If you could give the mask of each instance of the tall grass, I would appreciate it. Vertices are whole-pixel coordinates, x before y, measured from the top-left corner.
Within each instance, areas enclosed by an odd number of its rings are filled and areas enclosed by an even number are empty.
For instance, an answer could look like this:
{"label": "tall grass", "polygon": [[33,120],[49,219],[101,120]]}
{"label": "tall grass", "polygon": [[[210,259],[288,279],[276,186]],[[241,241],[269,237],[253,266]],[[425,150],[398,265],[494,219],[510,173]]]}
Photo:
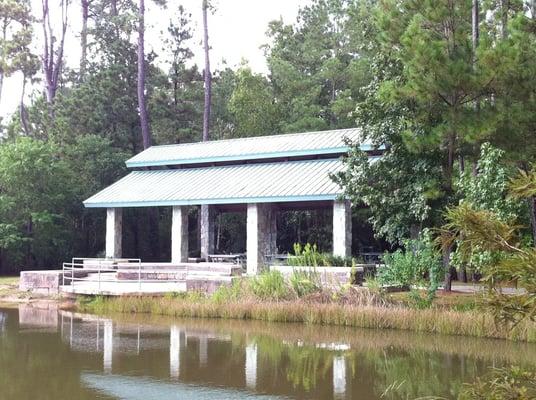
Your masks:
{"label": "tall grass", "polygon": [[223,302],[207,298],[200,298],[193,300],[186,298],[119,297],[121,298],[97,298],[92,301],[79,301],[78,310],[103,314],[116,313],[148,313],[178,317],[246,319],[274,322],[293,322],[378,329],[394,329],[454,335],[461,335],[485,338],[499,338],[519,341],[536,342],[536,324],[529,322],[521,324],[511,331],[501,330],[495,325],[492,317],[485,313],[477,311],[464,312],[432,309],[419,310],[394,306],[387,306],[332,303],[312,303],[298,299],[282,301],[246,299]]}

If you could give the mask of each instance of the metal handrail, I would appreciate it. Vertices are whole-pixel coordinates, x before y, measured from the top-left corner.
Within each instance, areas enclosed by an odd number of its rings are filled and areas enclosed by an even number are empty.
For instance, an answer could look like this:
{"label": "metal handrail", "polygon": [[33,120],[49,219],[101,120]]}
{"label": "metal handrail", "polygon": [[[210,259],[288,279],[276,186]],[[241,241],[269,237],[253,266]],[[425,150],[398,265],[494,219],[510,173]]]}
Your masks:
{"label": "metal handrail", "polygon": [[[75,257],[69,262],[64,262],[62,266],[63,270],[62,278],[64,287],[67,283],[72,285],[78,282],[98,282],[98,293],[102,293],[101,286],[101,282],[113,282],[107,279],[102,276],[109,272],[117,272],[121,270],[117,263],[131,264],[137,263],[137,280],[129,279],[116,279],[112,281],[117,284],[128,283],[137,283],[139,292],[141,293],[143,283],[173,283],[182,282],[182,279],[168,279],[164,280],[158,279],[142,279],[142,266],[141,259],[135,259],[121,258],[117,259],[101,258],[87,258]],[[74,271],[83,271],[89,273],[97,273],[97,278],[87,277],[77,277]],[[91,260],[91,264],[86,262]]]}

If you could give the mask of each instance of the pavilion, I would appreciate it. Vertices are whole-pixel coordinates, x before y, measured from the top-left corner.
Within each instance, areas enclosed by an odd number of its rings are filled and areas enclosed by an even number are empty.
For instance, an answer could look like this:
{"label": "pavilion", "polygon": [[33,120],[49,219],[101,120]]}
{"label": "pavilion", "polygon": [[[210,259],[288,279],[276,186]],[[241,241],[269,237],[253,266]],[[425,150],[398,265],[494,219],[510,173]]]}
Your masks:
{"label": "pavilion", "polygon": [[351,256],[351,205],[330,175],[343,169],[341,158],[349,151],[348,140],[361,143],[361,148],[374,158],[381,152],[370,144],[362,143],[358,129],[345,129],[327,131],[277,135],[171,145],[152,146],[128,160],[125,165],[132,170],[128,175],[83,202],[86,207],[107,209],[105,254],[107,258],[122,258],[122,209],[129,207],[172,207],[171,248],[171,264],[185,263],[188,258],[188,207],[201,206],[201,257],[205,258],[214,252],[214,227],[216,214],[221,211],[242,210],[247,212],[247,230],[246,249],[248,274],[256,274],[266,262],[268,255],[276,253],[276,214],[279,210],[333,208],[333,254],[340,256]]}

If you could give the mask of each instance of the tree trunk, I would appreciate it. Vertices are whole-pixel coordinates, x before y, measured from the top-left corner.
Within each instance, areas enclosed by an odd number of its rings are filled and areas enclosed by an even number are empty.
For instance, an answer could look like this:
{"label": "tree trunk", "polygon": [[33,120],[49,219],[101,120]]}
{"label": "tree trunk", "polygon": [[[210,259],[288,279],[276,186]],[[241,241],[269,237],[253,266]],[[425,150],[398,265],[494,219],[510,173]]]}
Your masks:
{"label": "tree trunk", "polygon": [[89,12],[89,0],[81,0],[82,18],[81,41],[81,53],[80,66],[79,77],[80,81],[84,81],[86,71],[87,67],[87,39],[88,33],[87,29]]}
{"label": "tree trunk", "polygon": [[476,61],[476,50],[478,45],[479,37],[479,0],[473,0],[472,9],[472,39],[473,61],[474,65]]}
{"label": "tree trunk", "polygon": [[[53,29],[53,25],[50,19],[50,13],[48,0],[42,0],[42,16],[43,40],[43,53],[42,62],[46,95],[46,100],[49,105],[53,103],[59,84],[60,77],[63,66],[63,55],[65,38],[68,22],[68,10],[69,0],[61,0],[61,34],[57,50],[55,47],[56,39]],[[52,108],[49,107],[49,113],[53,116]]]}
{"label": "tree trunk", "polygon": [[26,250],[26,263],[25,268],[30,270],[33,266],[32,244],[33,228],[33,221],[31,216],[29,216],[26,227],[26,233],[28,241],[27,243]]}
{"label": "tree trunk", "polygon": [[528,198],[530,216],[531,224],[533,239],[533,246],[535,246],[536,248],[536,197],[532,197]]}
{"label": "tree trunk", "polygon": [[451,249],[449,248],[443,250],[442,259],[444,271],[445,271],[444,288],[445,291],[450,292],[452,288],[452,272],[450,266],[450,257]]}
{"label": "tree trunk", "polygon": [[509,0],[501,0],[501,35],[503,39],[506,39],[508,34],[507,26],[508,22],[508,12],[510,3]]}
{"label": "tree trunk", "polygon": [[145,89],[145,80],[146,78],[144,52],[144,19],[145,9],[144,0],[139,0],[139,14],[138,37],[137,62],[138,62],[138,80],[137,85],[138,103],[140,118],[142,137],[144,150],[151,146],[151,135],[149,127],[148,115],[147,111]]}
{"label": "tree trunk", "polygon": [[[445,194],[447,198],[453,193],[452,185],[452,181],[456,144],[456,139],[457,135],[455,133],[451,133],[447,139],[447,157],[446,164],[443,165],[443,186]],[[450,266],[450,256],[451,248],[443,251],[443,264],[445,272],[445,276],[444,287],[445,291],[451,291],[452,272]]]}
{"label": "tree trunk", "polygon": [[[7,27],[8,23],[6,19],[4,19],[2,26],[2,38],[5,43],[7,36]],[[4,73],[3,69],[0,69],[0,101],[1,99],[2,91],[3,87],[4,77],[5,71]],[[3,51],[3,49],[0,49],[0,51]]]}
{"label": "tree trunk", "polygon": [[26,76],[23,73],[23,80],[21,97],[20,102],[20,119],[21,125],[26,136],[30,136],[29,135],[28,114],[25,108],[24,102],[25,92],[27,80]]}
{"label": "tree trunk", "polygon": [[4,77],[4,73],[2,72],[0,72],[0,101],[1,99],[2,92]]}
{"label": "tree trunk", "polygon": [[203,129],[203,141],[207,141],[209,138],[209,129],[211,106],[211,79],[210,62],[209,55],[208,32],[208,27],[207,14],[209,5],[207,0],[203,0],[203,18],[204,40],[205,70],[204,68],[204,106]]}

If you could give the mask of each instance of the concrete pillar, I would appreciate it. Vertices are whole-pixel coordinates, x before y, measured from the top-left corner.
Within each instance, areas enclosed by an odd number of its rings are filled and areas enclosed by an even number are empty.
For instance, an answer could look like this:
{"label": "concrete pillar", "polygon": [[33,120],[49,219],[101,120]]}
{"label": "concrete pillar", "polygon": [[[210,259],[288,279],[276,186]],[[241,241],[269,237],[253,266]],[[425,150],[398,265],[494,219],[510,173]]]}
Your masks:
{"label": "concrete pillar", "polygon": [[104,323],[103,351],[103,367],[105,373],[112,373],[113,346],[113,324],[112,320],[105,320]]}
{"label": "concrete pillar", "polygon": [[336,356],[333,360],[333,391],[335,399],[344,398],[346,391],[346,365],[344,356]]}
{"label": "concrete pillar", "polygon": [[181,339],[181,332],[179,327],[173,324],[170,328],[170,377],[178,381],[180,372],[180,361]]}
{"label": "concrete pillar", "polygon": [[253,203],[247,205],[247,275],[255,275],[260,272],[260,268],[264,266],[266,261],[266,255],[277,253],[276,239],[277,241],[277,232],[276,219],[277,211],[276,207],[269,203]]}
{"label": "concrete pillar", "polygon": [[333,254],[337,256],[346,257],[351,256],[352,229],[351,212],[351,206],[349,201],[344,200],[342,201],[334,201],[333,208]]}
{"label": "concrete pillar", "polygon": [[175,264],[183,262],[187,262],[188,256],[188,208],[184,206],[173,206],[172,211],[171,243],[171,262]]}
{"label": "concrete pillar", "polygon": [[107,208],[106,231],[106,239],[105,256],[108,258],[120,258],[122,255],[122,208]]}
{"label": "concrete pillar", "polygon": [[258,362],[257,353],[257,344],[253,343],[246,346],[245,372],[246,386],[249,389],[255,390],[257,381],[257,366]]}
{"label": "concrete pillar", "polygon": [[216,208],[212,205],[201,205],[200,210],[200,248],[201,256],[207,260],[209,254],[214,254],[215,226]]}

